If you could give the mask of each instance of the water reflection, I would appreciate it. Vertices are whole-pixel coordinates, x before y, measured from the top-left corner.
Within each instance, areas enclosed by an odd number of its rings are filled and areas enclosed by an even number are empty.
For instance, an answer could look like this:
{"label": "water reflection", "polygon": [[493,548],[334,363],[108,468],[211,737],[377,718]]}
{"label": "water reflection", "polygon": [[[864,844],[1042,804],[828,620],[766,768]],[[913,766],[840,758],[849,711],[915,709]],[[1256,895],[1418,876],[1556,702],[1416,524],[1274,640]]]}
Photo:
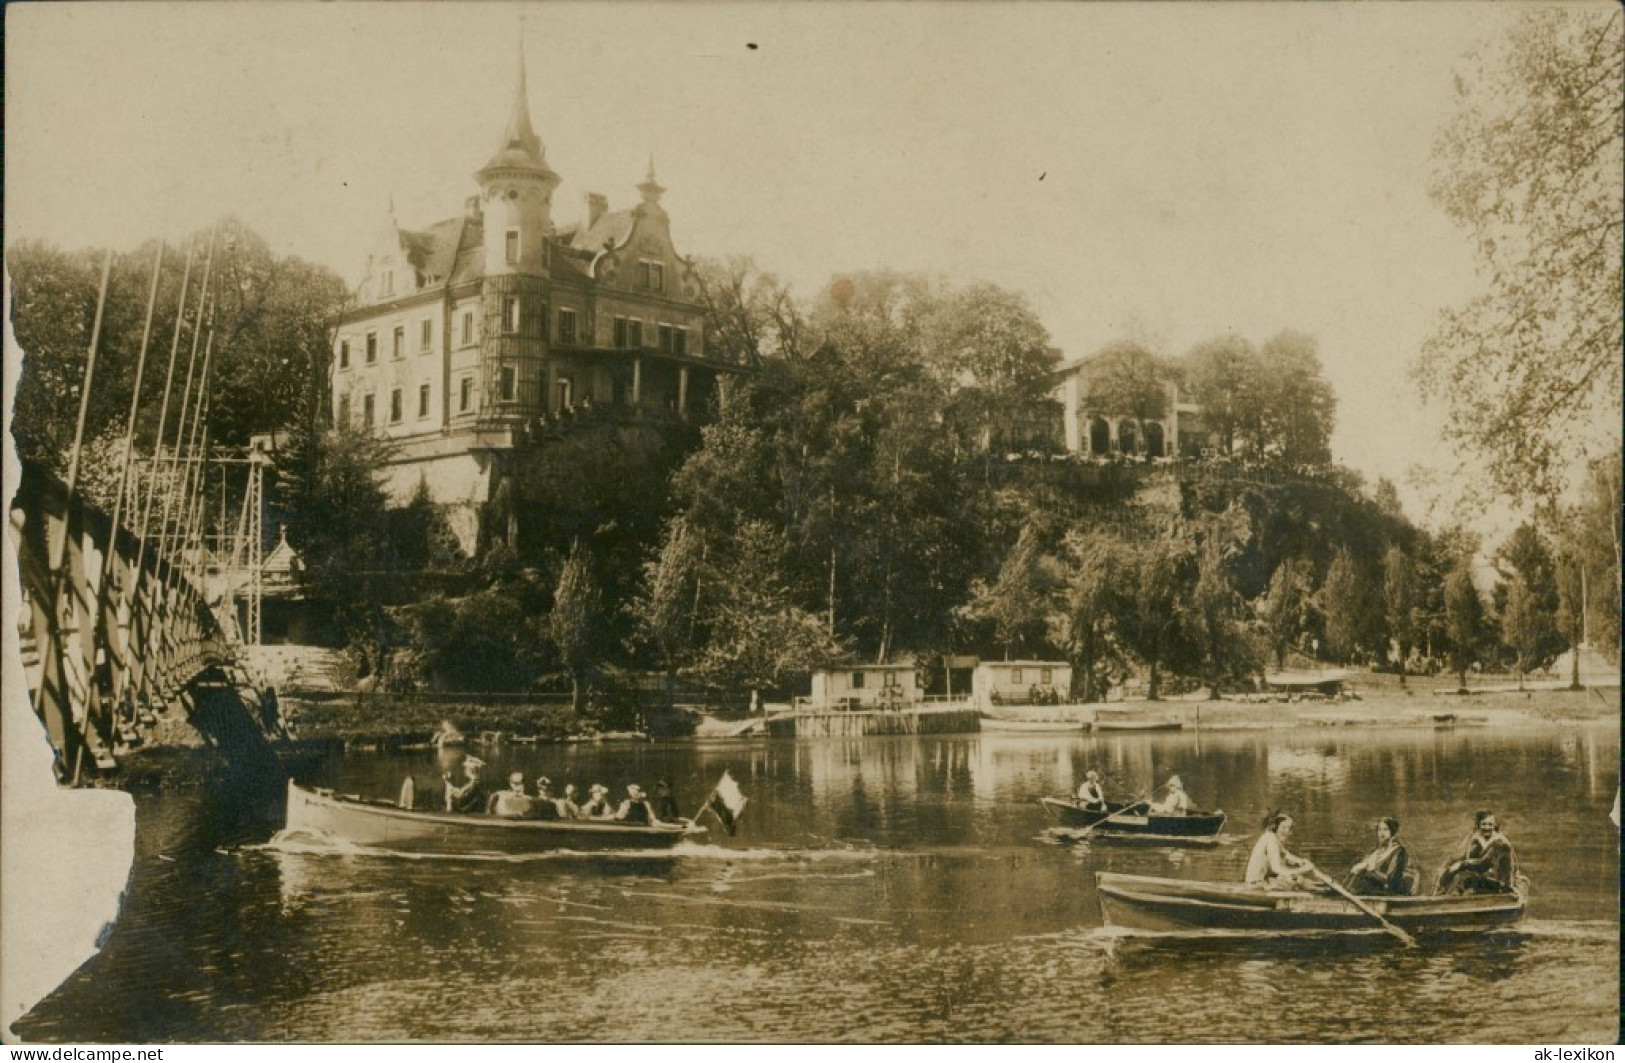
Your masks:
{"label": "water reflection", "polygon": [[[190,793],[142,795],[129,905],[106,950],[16,1027],[25,1038],[72,1040],[370,1039],[960,1041],[1451,1041],[1612,1040],[1617,1033],[1618,837],[1607,817],[1619,736],[1607,727],[1554,727],[1506,736],[1473,730],[1124,735],[1007,735],[815,741],[492,748],[492,777],[516,770],[580,784],[673,781],[684,808],[696,807],[725,768],[752,798],[739,834],[685,843],[660,860],[625,855],[478,860],[398,857],[271,843],[277,809]],[[1384,935],[1172,941],[1121,936],[1102,929],[1094,872],[1239,879],[1257,816],[1275,806],[1295,812],[1301,851],[1333,869],[1363,853],[1375,817],[1396,814],[1427,875],[1462,838],[1478,805],[1496,808],[1535,886],[1528,919],[1514,932],[1427,941],[1421,950],[1397,949]],[[1180,773],[1197,802],[1231,813],[1226,832],[1213,847],[1058,842],[1035,799],[1071,789],[1089,766],[1136,790]],[[306,780],[350,792],[392,795],[411,773],[423,802],[434,800],[435,766],[428,755],[335,757]]]}

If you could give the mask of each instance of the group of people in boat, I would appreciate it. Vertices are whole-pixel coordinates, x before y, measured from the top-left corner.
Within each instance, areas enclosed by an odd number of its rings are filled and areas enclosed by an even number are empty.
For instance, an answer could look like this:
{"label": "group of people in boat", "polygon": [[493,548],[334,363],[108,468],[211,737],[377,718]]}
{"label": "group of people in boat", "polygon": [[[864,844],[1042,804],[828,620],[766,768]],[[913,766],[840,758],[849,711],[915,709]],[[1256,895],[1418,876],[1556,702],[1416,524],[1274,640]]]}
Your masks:
{"label": "group of people in boat", "polygon": [[598,820],[643,825],[678,822],[681,818],[669,781],[660,779],[651,798],[638,783],[627,784],[625,797],[617,803],[611,798],[609,788],[601,784],[591,784],[583,801],[578,787],[570,782],[555,794],[552,779],[539,775],[528,789],[524,772],[514,771],[509,774],[506,787],[488,792],[484,782],[485,761],[470,755],[462,760],[463,782],[457,782],[450,771],[442,771],[446,812],[470,814],[482,813],[508,819],[531,819]]}
{"label": "group of people in boat", "polygon": [[[1453,860],[1446,864],[1434,885],[1434,895],[1451,895],[1514,892],[1517,871],[1514,851],[1492,811],[1480,810],[1474,813],[1474,828]],[[1376,846],[1350,868],[1342,883],[1348,891],[1362,895],[1417,895],[1421,875],[1400,835],[1400,821],[1389,815],[1374,823]],[[1275,889],[1299,889],[1315,885],[1316,870],[1311,862],[1292,853],[1286,845],[1293,828],[1293,818],[1284,812],[1272,811],[1265,819],[1245,870],[1245,883]],[[1162,797],[1138,802],[1117,810],[1117,814],[1190,815],[1194,808],[1179,776],[1173,775],[1160,790]],[[1110,811],[1099,771],[1090,769],[1075,794],[1079,806],[1094,813]]]}
{"label": "group of people in boat", "polygon": [[[1517,873],[1515,851],[1501,830],[1496,815],[1487,809],[1474,812],[1474,828],[1453,860],[1445,865],[1434,885],[1434,895],[1514,893]],[[1421,876],[1401,838],[1399,819],[1388,815],[1374,823],[1376,846],[1352,866],[1342,882],[1347,891],[1364,896],[1417,895]],[[1294,854],[1286,847],[1295,823],[1289,814],[1273,810],[1263,821],[1261,833],[1251,853],[1245,873],[1245,883],[1271,889],[1300,889],[1313,886],[1318,873],[1312,862]]]}
{"label": "group of people in boat", "polygon": [[[1140,813],[1154,815],[1189,815],[1193,810],[1193,805],[1178,775],[1173,775],[1160,790],[1162,797],[1143,801],[1117,811],[1121,813]],[[1085,778],[1078,788],[1076,796],[1078,804],[1087,811],[1102,812],[1111,810],[1105,796],[1100,773],[1092,769],[1086,772]]]}

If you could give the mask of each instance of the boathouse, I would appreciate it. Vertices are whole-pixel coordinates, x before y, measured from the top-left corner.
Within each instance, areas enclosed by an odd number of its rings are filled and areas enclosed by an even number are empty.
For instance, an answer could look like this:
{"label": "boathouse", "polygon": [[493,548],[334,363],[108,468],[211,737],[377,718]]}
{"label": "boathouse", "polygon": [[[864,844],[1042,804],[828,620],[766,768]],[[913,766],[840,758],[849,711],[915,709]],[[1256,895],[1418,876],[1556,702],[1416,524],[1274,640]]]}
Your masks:
{"label": "boathouse", "polygon": [[1064,661],[982,661],[973,672],[972,697],[977,709],[986,710],[1002,705],[1058,704],[1070,701],[1072,667]]}
{"label": "boathouse", "polygon": [[885,708],[907,708],[922,701],[922,689],[915,662],[910,660],[891,664],[854,664],[835,668],[814,670],[811,679],[811,694],[806,703],[808,707],[817,711],[842,710],[863,710]]}

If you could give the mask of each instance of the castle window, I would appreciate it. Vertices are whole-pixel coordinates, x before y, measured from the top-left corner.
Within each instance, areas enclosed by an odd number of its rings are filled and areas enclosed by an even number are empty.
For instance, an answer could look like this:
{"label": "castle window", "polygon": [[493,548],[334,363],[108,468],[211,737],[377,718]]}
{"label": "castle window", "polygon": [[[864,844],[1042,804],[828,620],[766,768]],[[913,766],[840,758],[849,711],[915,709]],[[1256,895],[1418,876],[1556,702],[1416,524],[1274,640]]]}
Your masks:
{"label": "castle window", "polygon": [[459,412],[468,412],[471,408],[473,378],[466,376],[461,378],[459,388]]}
{"label": "castle window", "polygon": [[366,339],[366,363],[370,365],[376,363],[378,352],[378,339],[376,331],[368,331]]}
{"label": "castle window", "polygon": [[687,329],[663,324],[659,326],[659,336],[660,348],[664,353],[681,356],[686,354],[686,341]]}
{"label": "castle window", "polygon": [[654,292],[663,292],[664,263],[648,260],[640,260],[638,264],[638,274],[639,286],[646,290]]}
{"label": "castle window", "polygon": [[390,411],[390,423],[396,424],[401,422],[403,414],[403,405],[402,390],[398,387],[391,390]]}
{"label": "castle window", "polygon": [[519,331],[520,323],[520,299],[516,296],[506,296],[503,303],[503,317],[505,330],[511,333]]}
{"label": "castle window", "polygon": [[404,325],[398,325],[393,328],[392,341],[392,356],[397,359],[401,358],[405,355],[406,337],[406,330]]}
{"label": "castle window", "polygon": [[618,317],[614,321],[614,346],[623,349],[641,348],[643,344],[642,335],[642,320]]}
{"label": "castle window", "polygon": [[499,392],[501,400],[505,402],[511,402],[515,400],[517,377],[515,366],[501,366],[500,371],[500,388]]}
{"label": "castle window", "polygon": [[865,686],[865,673],[861,671],[854,671],[852,675],[851,685],[853,689],[863,689]]}
{"label": "castle window", "polygon": [[433,322],[432,318],[423,318],[420,323],[420,352],[425,354],[431,351],[432,344]]}
{"label": "castle window", "polygon": [[461,342],[465,345],[474,343],[474,324],[475,318],[472,311],[464,310],[462,317],[462,329]]}
{"label": "castle window", "polygon": [[340,370],[349,368],[350,354],[350,341],[347,339],[342,339],[339,345],[339,366]]}
{"label": "castle window", "polygon": [[430,411],[431,387],[429,383],[422,383],[419,388],[418,397],[418,415],[419,419],[428,418]]}
{"label": "castle window", "polygon": [[577,340],[577,314],[574,309],[560,308],[558,312],[558,342],[567,345],[574,345]]}
{"label": "castle window", "polygon": [[336,420],[336,425],[340,427],[349,428],[351,417],[351,408],[350,397],[344,394],[338,401],[338,410]]}
{"label": "castle window", "polygon": [[363,399],[363,427],[369,429],[374,426],[375,416],[375,396],[369,392]]}
{"label": "castle window", "polygon": [[518,229],[510,229],[506,231],[505,250],[505,257],[508,264],[518,264],[520,257],[520,234]]}

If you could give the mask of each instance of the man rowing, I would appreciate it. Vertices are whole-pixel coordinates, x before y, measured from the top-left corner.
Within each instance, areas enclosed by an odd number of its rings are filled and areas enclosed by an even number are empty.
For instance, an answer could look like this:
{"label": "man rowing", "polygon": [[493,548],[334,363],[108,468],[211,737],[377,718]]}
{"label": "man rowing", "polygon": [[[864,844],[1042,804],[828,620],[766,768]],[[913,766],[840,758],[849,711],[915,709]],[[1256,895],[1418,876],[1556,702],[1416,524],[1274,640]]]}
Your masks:
{"label": "man rowing", "polygon": [[1100,812],[1107,811],[1108,807],[1102,785],[1101,777],[1098,771],[1091,769],[1086,772],[1085,780],[1079,785],[1076,796],[1079,805],[1088,811]]}

